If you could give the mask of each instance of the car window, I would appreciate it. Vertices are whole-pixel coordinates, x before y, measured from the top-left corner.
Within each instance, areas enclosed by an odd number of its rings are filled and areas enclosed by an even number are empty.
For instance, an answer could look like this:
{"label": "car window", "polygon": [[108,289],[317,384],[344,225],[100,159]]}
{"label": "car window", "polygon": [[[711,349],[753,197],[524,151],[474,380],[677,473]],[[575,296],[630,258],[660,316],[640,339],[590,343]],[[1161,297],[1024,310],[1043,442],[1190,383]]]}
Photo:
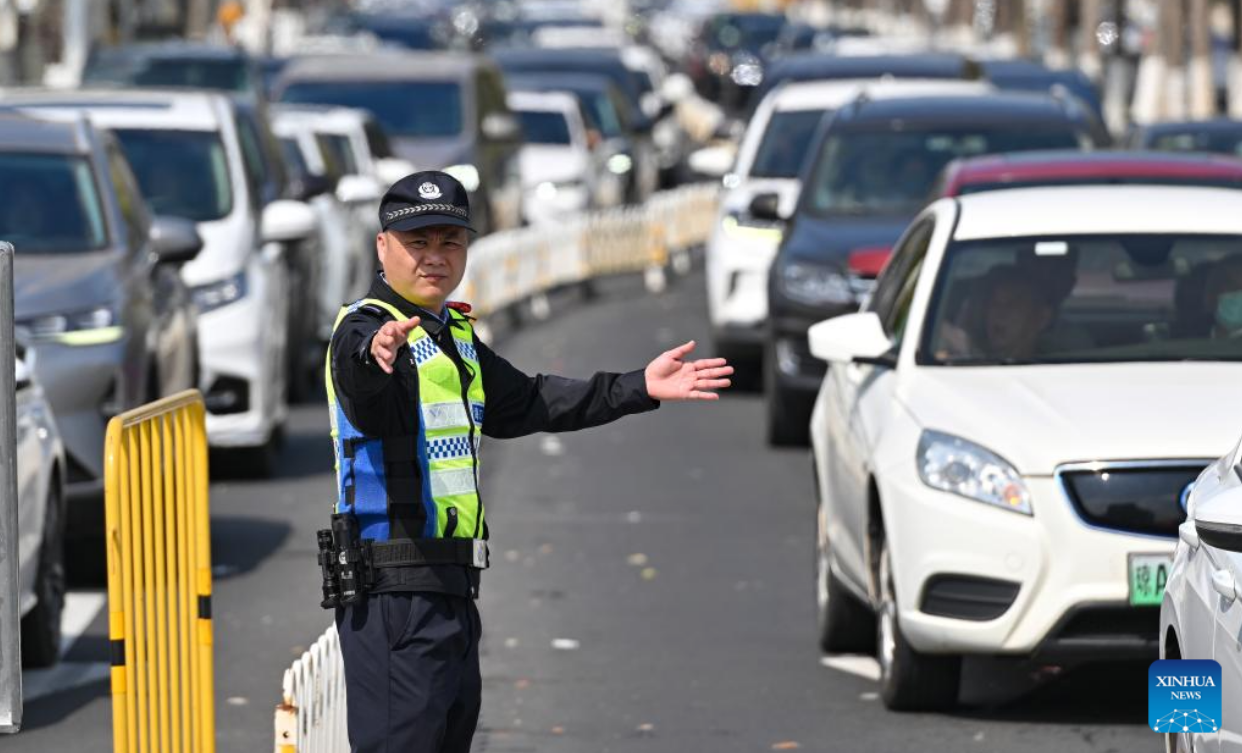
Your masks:
{"label": "car window", "polygon": [[479,68],[477,78],[478,90],[477,94],[478,100],[478,111],[477,116],[479,123],[489,114],[498,112],[503,113],[509,111],[505,99],[505,93],[499,77],[495,72],[485,68]]}
{"label": "car window", "polygon": [[1085,137],[1068,126],[1051,128],[1030,127],[978,128],[967,126],[941,127],[919,127],[895,121],[891,124],[871,124],[865,129],[843,129],[829,134],[819,152],[817,164],[803,194],[803,203],[812,213],[822,215],[898,214],[913,213],[926,201],[936,177],[951,160],[985,154],[1045,149],[1077,149],[1086,147]]}
{"label": "car window", "polygon": [[303,180],[310,172],[297,139],[293,137],[279,138],[279,142],[283,160],[289,169],[291,180]]}
{"label": "car window", "polygon": [[773,113],[757,150],[750,172],[751,177],[796,178],[804,165],[811,140],[826,110],[799,110]]}
{"label": "car window", "polygon": [[396,137],[455,137],[463,131],[463,98],[460,84],[455,81],[302,81],[291,84],[280,94],[283,102],[331,105],[363,109],[371,113],[386,132]]}
{"label": "car window", "polygon": [[536,144],[559,145],[569,145],[571,141],[568,124],[563,113],[552,111],[541,111],[523,110],[517,112],[527,143]]}
{"label": "car window", "polygon": [[251,201],[264,204],[276,198],[268,189],[264,157],[259,135],[253,123],[247,118],[240,116],[236,120],[237,132],[243,160],[243,164],[251,194]]}
{"label": "car window", "polygon": [[359,174],[359,167],[348,136],[337,134],[322,134],[321,142],[333,163],[341,175],[352,175]]}
{"label": "car window", "polygon": [[116,129],[116,134],[151,211],[156,214],[181,217],[196,221],[220,220],[232,211],[233,193],[226,154],[219,133],[204,131],[151,130]]}
{"label": "car window", "polygon": [[385,159],[393,156],[393,152],[389,140],[381,127],[373,120],[367,119],[364,124],[364,129],[371,154],[374,159]]}
{"label": "car window", "polygon": [[0,238],[13,244],[19,256],[47,253],[73,253],[101,249],[107,242],[103,210],[92,169],[87,159],[62,154],[0,153],[0,185],[21,186],[23,190],[8,192],[0,203]]}
{"label": "car window", "polygon": [[104,60],[98,65],[88,65],[83,72],[83,81],[87,84],[107,83],[146,87],[168,87],[206,89],[241,93],[250,91],[253,83],[247,63],[242,59],[224,60],[152,58],[147,60],[131,60],[120,56],[113,60]]}
{"label": "car window", "polygon": [[893,255],[879,278],[868,308],[879,316],[886,332],[895,343],[899,343],[903,334],[914,292],[935,227],[935,218],[928,217],[911,228],[899,242]]}
{"label": "car window", "polygon": [[119,147],[110,143],[106,149],[111,187],[116,197],[126,229],[131,248],[137,248],[146,238],[149,226],[144,204],[129,165]]}
{"label": "car window", "polygon": [[1236,157],[1242,156],[1242,130],[1230,131],[1207,131],[1175,133],[1166,133],[1159,135],[1153,140],[1150,148],[1165,151],[1218,153]]}
{"label": "car window", "polygon": [[938,278],[921,350],[933,365],[985,365],[1157,361],[1242,361],[1242,237],[1183,234],[1112,234],[1057,237],[1027,237],[955,242],[949,246]]}

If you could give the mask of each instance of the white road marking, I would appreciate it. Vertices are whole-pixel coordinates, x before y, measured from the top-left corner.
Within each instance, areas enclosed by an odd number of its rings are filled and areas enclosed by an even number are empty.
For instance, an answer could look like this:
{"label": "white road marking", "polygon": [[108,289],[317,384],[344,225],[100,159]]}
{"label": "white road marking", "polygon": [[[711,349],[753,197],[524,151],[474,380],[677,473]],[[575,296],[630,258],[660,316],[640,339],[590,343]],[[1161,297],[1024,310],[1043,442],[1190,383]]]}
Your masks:
{"label": "white road marking", "polygon": [[67,594],[62,615],[62,636],[61,657],[65,656],[77,640],[89,627],[106,604],[107,598],[105,593],[93,592]]}
{"label": "white road marking", "polygon": [[877,661],[873,657],[858,655],[835,655],[821,657],[821,665],[836,670],[877,682],[880,678],[880,668]]}
{"label": "white road marking", "polygon": [[63,657],[67,655],[82,634],[89,628],[106,604],[106,594],[97,592],[75,592],[67,594],[62,617],[62,641],[61,652],[62,662],[48,669],[24,671],[22,679],[24,701],[30,701],[107,679],[110,673],[109,662],[64,662]]}

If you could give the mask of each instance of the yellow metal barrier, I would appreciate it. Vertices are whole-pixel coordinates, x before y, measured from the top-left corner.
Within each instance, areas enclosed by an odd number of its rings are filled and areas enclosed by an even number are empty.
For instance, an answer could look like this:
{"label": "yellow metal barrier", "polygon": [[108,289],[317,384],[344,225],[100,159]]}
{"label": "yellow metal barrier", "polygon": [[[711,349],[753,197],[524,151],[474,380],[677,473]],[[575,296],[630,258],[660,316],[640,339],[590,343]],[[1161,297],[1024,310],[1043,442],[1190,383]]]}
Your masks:
{"label": "yellow metal barrier", "polygon": [[108,425],[105,449],[106,523],[114,753],[181,752],[213,753],[215,748],[211,600],[211,576],[205,412],[200,393],[192,389],[114,417]]}

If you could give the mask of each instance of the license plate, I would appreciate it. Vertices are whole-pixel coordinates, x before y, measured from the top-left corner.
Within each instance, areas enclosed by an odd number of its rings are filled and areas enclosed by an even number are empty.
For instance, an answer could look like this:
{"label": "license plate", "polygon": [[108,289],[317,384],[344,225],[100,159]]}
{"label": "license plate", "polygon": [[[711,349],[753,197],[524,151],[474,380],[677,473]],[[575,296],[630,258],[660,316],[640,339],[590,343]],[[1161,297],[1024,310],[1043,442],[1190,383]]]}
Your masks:
{"label": "license plate", "polygon": [[1164,554],[1131,554],[1128,558],[1129,582],[1129,601],[1132,606],[1159,606],[1162,602],[1162,598],[1172,565],[1172,555]]}

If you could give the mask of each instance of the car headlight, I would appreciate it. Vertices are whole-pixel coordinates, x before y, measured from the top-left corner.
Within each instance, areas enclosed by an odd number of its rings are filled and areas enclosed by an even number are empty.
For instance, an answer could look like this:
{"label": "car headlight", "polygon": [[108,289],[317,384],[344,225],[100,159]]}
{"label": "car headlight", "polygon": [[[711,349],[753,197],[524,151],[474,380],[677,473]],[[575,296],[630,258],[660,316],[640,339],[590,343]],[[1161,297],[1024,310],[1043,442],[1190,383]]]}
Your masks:
{"label": "car headlight", "polygon": [[442,171],[453,177],[460,182],[467,192],[472,193],[476,191],[480,185],[480,177],[478,169],[474,166],[470,164],[459,164],[447,167]]}
{"label": "car headlight", "polygon": [[1030,495],[1019,473],[1005,460],[989,450],[956,436],[925,429],[920,438],[918,452],[918,471],[921,479],[927,486],[1008,510],[1028,515],[1032,514]]}
{"label": "car headlight", "polygon": [[192,297],[200,313],[206,313],[237,301],[245,297],[247,293],[247,278],[244,270],[228,278],[192,288]]}
{"label": "car headlight", "polygon": [[791,262],[781,266],[779,271],[781,288],[790,299],[810,306],[835,305],[855,304],[856,300],[847,277],[833,268],[820,265],[795,262]]}
{"label": "car headlight", "polygon": [[616,154],[607,159],[607,167],[609,171],[615,174],[620,175],[628,173],[633,168],[633,160],[629,155],[623,154]]}
{"label": "car headlight", "polygon": [[31,320],[20,327],[25,335],[36,341],[41,340],[76,346],[105,344],[120,340],[124,334],[123,328],[119,326],[116,312],[113,308],[104,306],[77,312],[45,316]]}

